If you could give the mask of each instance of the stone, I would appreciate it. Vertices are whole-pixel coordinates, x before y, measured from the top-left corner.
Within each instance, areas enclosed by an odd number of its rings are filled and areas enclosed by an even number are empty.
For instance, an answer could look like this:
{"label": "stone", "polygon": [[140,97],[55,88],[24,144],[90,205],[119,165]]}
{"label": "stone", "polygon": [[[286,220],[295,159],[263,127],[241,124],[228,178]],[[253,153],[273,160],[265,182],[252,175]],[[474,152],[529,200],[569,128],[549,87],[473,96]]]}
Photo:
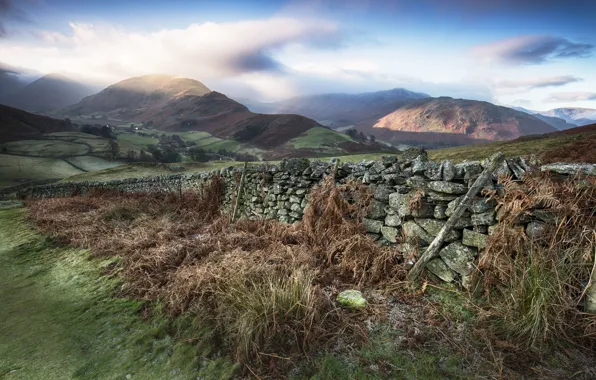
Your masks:
{"label": "stone", "polygon": [[426,190],[425,193],[431,200],[441,202],[449,202],[458,198],[458,195],[442,193],[431,190]]}
{"label": "stone", "polygon": [[531,221],[526,227],[526,235],[530,238],[536,240],[541,239],[546,236],[546,235],[548,231],[548,225],[544,223],[536,221]]}
{"label": "stone", "polygon": [[273,187],[273,193],[276,195],[278,195],[282,193],[283,189],[281,185],[279,184],[274,184]]}
{"label": "stone", "polygon": [[414,176],[407,178],[405,182],[409,187],[416,189],[425,189],[427,186],[427,182],[426,178],[422,176],[414,175]]}
{"label": "stone", "polygon": [[419,155],[413,160],[412,161],[411,167],[413,175],[414,174],[422,174],[425,172],[429,165],[428,157],[425,155]]}
{"label": "stone", "polygon": [[474,225],[472,222],[471,217],[467,216],[464,216],[456,221],[454,227],[452,228],[457,229],[461,229],[474,226]]}
{"label": "stone", "polygon": [[453,272],[441,258],[434,258],[427,263],[426,268],[432,273],[441,279],[442,281],[450,283],[450,282],[454,281],[455,277]]}
{"label": "stone", "polygon": [[[462,196],[448,203],[445,213],[447,217],[451,217],[455,211],[455,210],[460,203],[463,198],[463,196]],[[470,212],[466,209],[462,215],[462,217],[468,217],[470,216]]]}
{"label": "stone", "polygon": [[398,231],[396,228],[387,226],[383,226],[382,228],[381,226],[381,233],[385,239],[392,243],[396,243],[397,241]]}
{"label": "stone", "polygon": [[406,161],[410,161],[414,159],[419,156],[423,156],[427,157],[427,153],[423,148],[417,147],[411,147],[413,148],[409,148],[402,153],[402,159]]}
{"label": "stone", "polygon": [[488,240],[488,235],[483,234],[469,229],[464,229],[463,232],[462,244],[468,246],[475,247],[481,249],[485,248],[487,244]]}
{"label": "stone", "polygon": [[397,156],[393,155],[391,156],[382,156],[381,159],[383,163],[387,166],[389,166],[398,162],[398,160]]}
{"label": "stone", "polygon": [[492,225],[496,223],[495,212],[494,210],[489,210],[489,211],[482,213],[473,213],[471,216],[471,221],[473,225]]}
{"label": "stone", "polygon": [[375,199],[374,199],[372,200],[371,200],[369,205],[367,208],[367,218],[374,219],[380,219],[385,217],[387,213],[386,214],[385,208],[386,204]]}
{"label": "stone", "polygon": [[386,184],[390,186],[397,185],[402,185],[406,183],[406,179],[397,174],[384,174],[383,176],[382,174],[382,179]]}
{"label": "stone", "polygon": [[477,254],[477,251],[473,248],[465,246],[459,242],[453,242],[442,249],[439,253],[440,256],[450,269],[461,275],[470,275],[474,269],[473,262],[474,258]]}
{"label": "stone", "polygon": [[367,237],[372,240],[375,241],[377,241],[380,237],[380,235],[379,234],[371,233],[366,233],[366,237]]}
{"label": "stone", "polygon": [[397,193],[392,193],[389,197],[389,205],[392,209],[396,211],[399,216],[403,218],[408,216],[421,217],[429,217],[433,215],[434,211],[432,206],[422,198],[420,207],[418,209],[414,209],[410,208],[410,201],[414,193],[403,194]]}
{"label": "stone", "polygon": [[476,198],[470,203],[469,210],[474,213],[482,213],[490,210],[494,210],[496,206],[496,201],[493,199],[490,200],[482,198]]}
{"label": "stone", "polygon": [[381,221],[374,220],[365,218],[363,218],[363,224],[367,232],[375,233],[379,234],[382,226],[383,226],[383,222]]}
{"label": "stone", "polygon": [[291,206],[290,210],[297,212],[298,212],[302,213],[302,209],[300,205],[301,204],[295,203],[294,202]]}
{"label": "stone", "polygon": [[374,199],[379,200],[377,201],[388,202],[389,200],[389,196],[393,191],[393,189],[387,186],[378,186],[374,189],[374,193],[373,195]]}
{"label": "stone", "polygon": [[377,239],[377,244],[382,247],[389,246],[393,245],[392,244],[391,242],[386,239],[385,239],[382,235],[378,241]]}
{"label": "stone", "polygon": [[291,222],[291,218],[290,217],[286,215],[283,215],[279,217],[279,221],[283,223],[289,223]]}
{"label": "stone", "polygon": [[557,222],[557,216],[552,212],[548,210],[540,209],[537,209],[533,210],[532,215],[537,219],[543,222],[553,224]]}
{"label": "stone", "polygon": [[439,219],[439,220],[443,219],[447,219],[446,211],[447,207],[445,204],[438,204],[437,206],[436,204],[434,211],[434,215],[433,215],[435,219]]}
{"label": "stone", "polygon": [[541,166],[540,170],[543,172],[551,172],[559,174],[569,175],[584,174],[582,175],[596,176],[596,164],[573,164],[559,163],[550,164]]}
{"label": "stone", "polygon": [[362,309],[366,307],[367,303],[366,299],[365,299],[360,291],[356,290],[344,290],[338,294],[337,301],[340,305],[348,308],[355,309]]}
{"label": "stone", "polygon": [[403,234],[406,242],[415,244],[419,245],[428,245],[432,242],[433,238],[431,235],[426,232],[423,228],[413,221],[408,221],[402,225]]}
{"label": "stone", "polygon": [[304,195],[306,192],[307,191],[303,188],[298,188],[300,189],[297,189],[295,193],[299,196],[300,195]]}
{"label": "stone", "polygon": [[513,173],[515,178],[520,180],[523,179],[524,173],[525,175],[526,170],[520,165],[519,160],[515,159],[507,159],[506,161],[509,168]]}
{"label": "stone", "polygon": [[431,180],[436,181],[440,181],[442,178],[442,167],[439,163],[432,161],[427,162],[427,167],[425,171],[425,176]]}
{"label": "stone", "polygon": [[299,175],[303,173],[307,168],[310,168],[311,162],[306,158],[288,158],[282,160],[280,164],[280,169],[293,175]]}
{"label": "stone", "polygon": [[441,163],[442,169],[442,177],[443,181],[452,181],[455,177],[455,166],[452,161],[446,160],[448,161],[444,161]]}
{"label": "stone", "polygon": [[437,192],[457,195],[464,194],[469,190],[466,185],[451,182],[441,181],[433,181],[428,183],[428,188]]}
{"label": "stone", "polygon": [[289,199],[290,203],[295,203],[300,204],[302,200],[302,198],[295,195],[290,195]]}
{"label": "stone", "polygon": [[396,214],[388,214],[385,219],[385,225],[391,227],[396,227],[401,225],[402,223],[402,219]]}
{"label": "stone", "polygon": [[465,161],[454,166],[455,167],[456,179],[464,179],[468,183],[475,180],[483,171],[481,163],[478,161]]}
{"label": "stone", "polygon": [[[423,219],[419,218],[414,221],[421,227],[434,239],[439,233],[446,223],[447,222],[433,219]],[[451,230],[445,238],[445,242],[450,242],[458,240],[461,238],[461,233],[456,230]]]}
{"label": "stone", "polygon": [[493,175],[494,176],[498,178],[501,177],[506,177],[511,175],[512,173],[508,166],[507,161],[505,160],[504,159],[494,172]]}
{"label": "stone", "polygon": [[293,211],[289,213],[289,217],[290,216],[295,219],[301,219],[303,214],[298,212]]}

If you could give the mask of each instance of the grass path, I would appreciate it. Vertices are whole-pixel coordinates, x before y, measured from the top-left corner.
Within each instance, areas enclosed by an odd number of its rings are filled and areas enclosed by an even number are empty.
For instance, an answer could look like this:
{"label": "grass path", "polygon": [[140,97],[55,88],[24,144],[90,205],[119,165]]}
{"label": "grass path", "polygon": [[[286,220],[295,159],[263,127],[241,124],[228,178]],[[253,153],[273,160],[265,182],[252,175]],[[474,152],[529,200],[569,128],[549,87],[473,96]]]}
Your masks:
{"label": "grass path", "polygon": [[28,379],[195,379],[199,376],[204,379],[228,378],[233,370],[231,363],[223,359],[211,360],[199,359],[209,351],[183,342],[181,338],[172,338],[176,331],[164,317],[153,317],[150,322],[143,321],[138,310],[142,305],[137,301],[112,297],[117,281],[100,275],[110,261],[89,260],[88,251],[69,248],[58,248],[30,228],[24,218],[24,209],[0,210],[0,380]]}

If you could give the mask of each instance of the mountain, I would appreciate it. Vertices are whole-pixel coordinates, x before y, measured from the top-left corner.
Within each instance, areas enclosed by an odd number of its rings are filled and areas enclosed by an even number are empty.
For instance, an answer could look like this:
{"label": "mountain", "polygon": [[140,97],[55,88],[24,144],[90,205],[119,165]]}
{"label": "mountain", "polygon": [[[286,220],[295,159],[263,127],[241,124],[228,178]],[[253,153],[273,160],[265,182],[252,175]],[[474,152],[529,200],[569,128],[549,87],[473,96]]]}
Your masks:
{"label": "mountain", "polygon": [[568,122],[564,119],[557,117],[551,116],[547,116],[542,114],[537,111],[529,110],[525,108],[521,107],[509,107],[515,110],[526,113],[532,115],[541,120],[549,124],[559,130],[565,130],[577,127],[579,124],[575,121],[571,123]]}
{"label": "mountain", "polygon": [[74,131],[78,128],[65,120],[60,120],[34,114],[18,109],[2,105],[0,105],[0,142],[6,142],[37,137],[43,134],[66,131]]}
{"label": "mountain", "polygon": [[379,139],[390,142],[400,142],[408,144],[416,144],[431,147],[468,144],[486,141],[498,141],[514,139],[524,135],[550,133],[558,130],[545,122],[531,115],[505,107],[497,106],[487,102],[462,99],[455,99],[448,97],[439,97],[416,100],[402,106],[387,114],[371,125],[360,125],[358,129],[368,134],[373,134]]}
{"label": "mountain", "polygon": [[596,109],[583,108],[569,107],[564,108],[558,108],[543,112],[540,112],[541,114],[546,116],[557,117],[563,119],[569,123],[575,124],[580,126],[590,124],[596,122]]}
{"label": "mountain", "polygon": [[13,107],[36,113],[44,113],[76,103],[85,97],[93,93],[94,89],[86,85],[59,74],[48,74],[7,95],[3,100],[3,104]]}
{"label": "mountain", "polygon": [[156,74],[130,78],[109,86],[97,94],[86,97],[76,104],[66,108],[62,113],[70,115],[87,115],[97,113],[110,113],[122,119],[129,119],[136,116],[145,111],[153,109],[157,110],[172,100],[186,95],[201,96],[212,91],[202,83],[192,79],[160,74]]}
{"label": "mountain", "polygon": [[2,62],[0,62],[0,105],[4,102],[9,95],[23,88],[34,80],[39,77],[38,73],[31,70],[15,67]]}
{"label": "mountain", "polygon": [[303,96],[277,102],[269,103],[247,102],[247,106],[254,112],[273,113],[286,113],[299,114],[314,119],[320,123],[336,129],[345,129],[363,124],[371,123],[391,112],[398,107],[411,101],[431,97],[427,94],[414,92],[401,88],[390,89],[392,90],[354,94],[337,93]]}

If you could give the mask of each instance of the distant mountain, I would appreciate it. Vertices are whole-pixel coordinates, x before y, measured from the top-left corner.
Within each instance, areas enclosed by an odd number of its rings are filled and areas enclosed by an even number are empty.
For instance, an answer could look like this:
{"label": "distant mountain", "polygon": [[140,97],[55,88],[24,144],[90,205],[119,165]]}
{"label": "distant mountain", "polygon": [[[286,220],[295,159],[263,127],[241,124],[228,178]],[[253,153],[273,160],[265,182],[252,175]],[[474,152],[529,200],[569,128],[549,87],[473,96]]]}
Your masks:
{"label": "distant mountain", "polygon": [[448,97],[441,97],[416,100],[398,108],[384,116],[371,126],[361,125],[358,129],[368,134],[373,134],[379,139],[390,142],[422,145],[432,147],[469,144],[477,142],[511,140],[525,135],[555,132],[556,128],[541,120],[531,115],[505,107],[497,106],[491,103],[464,99],[455,99]]}
{"label": "distant mountain", "polygon": [[66,131],[74,131],[78,128],[65,120],[54,119],[49,117],[32,114],[22,110],[2,105],[0,105],[0,142],[4,142],[32,138],[37,137],[43,134]]}
{"label": "distant mountain", "polygon": [[522,112],[532,115],[533,115],[539,112],[527,109],[523,107],[515,106],[511,106],[513,107],[509,107],[509,108]]}
{"label": "distant mountain", "polygon": [[65,76],[58,74],[48,74],[8,94],[3,100],[4,104],[31,112],[39,113],[43,113],[68,106],[77,102],[96,91],[89,86],[73,80]]}
{"label": "distant mountain", "polygon": [[525,108],[521,107],[509,107],[515,110],[526,113],[532,115],[541,120],[560,130],[565,130],[577,127],[579,124],[575,122],[569,123],[564,119],[557,117],[551,116],[547,116],[542,114],[537,111],[529,110]]}
{"label": "distant mountain", "polygon": [[15,67],[2,62],[0,62],[0,105],[6,100],[9,95],[23,88],[34,80],[39,76],[37,73],[30,70]]}
{"label": "distant mountain", "polygon": [[286,113],[297,114],[312,118],[323,124],[337,129],[368,124],[396,109],[400,106],[417,99],[430,98],[428,94],[414,92],[401,88],[390,89],[392,90],[355,94],[335,93],[305,96],[297,97],[277,102],[269,103],[247,102],[247,106],[254,112],[271,113]]}
{"label": "distant mountain", "polygon": [[576,124],[580,126],[590,124],[596,122],[596,109],[569,107],[564,108],[558,108],[543,112],[540,112],[542,115],[561,118],[570,123]]}
{"label": "distant mountain", "polygon": [[112,113],[116,116],[123,119],[129,119],[149,110],[158,109],[174,99],[188,95],[195,96],[204,95],[212,91],[202,83],[196,80],[168,75],[157,74],[130,78],[109,86],[97,94],[89,96],[77,103],[65,109],[61,113],[74,116],[79,115],[87,115],[97,113]]}

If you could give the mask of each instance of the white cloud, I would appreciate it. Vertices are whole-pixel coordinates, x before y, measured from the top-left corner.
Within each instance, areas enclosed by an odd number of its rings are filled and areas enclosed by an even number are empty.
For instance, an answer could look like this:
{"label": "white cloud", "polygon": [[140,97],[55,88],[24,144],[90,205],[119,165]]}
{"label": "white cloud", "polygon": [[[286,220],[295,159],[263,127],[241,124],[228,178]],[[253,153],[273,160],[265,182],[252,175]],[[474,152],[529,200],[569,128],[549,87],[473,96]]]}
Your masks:
{"label": "white cloud", "polygon": [[544,101],[549,102],[570,102],[587,101],[591,101],[596,100],[596,92],[591,92],[577,91],[575,92],[565,92],[553,93]]}
{"label": "white cloud", "polygon": [[501,88],[515,88],[532,89],[548,87],[557,87],[565,85],[570,83],[579,82],[583,79],[568,75],[565,76],[542,77],[538,78],[527,78],[515,80],[504,80],[496,83],[496,87]]}
{"label": "white cloud", "polygon": [[39,39],[33,44],[21,44],[5,39],[0,45],[0,56],[11,64],[26,66],[45,72],[61,72],[76,77],[108,82],[113,82],[131,76],[152,73],[166,73],[206,80],[250,73],[281,72],[285,68],[271,56],[277,50],[289,44],[316,44],[322,40],[340,38],[338,26],[331,22],[311,19],[305,20],[290,18],[271,18],[273,19],[218,23],[193,24],[184,29],[166,29],[151,33],[134,32],[118,26],[70,23],[71,34],[67,35],[54,32],[38,32]]}

